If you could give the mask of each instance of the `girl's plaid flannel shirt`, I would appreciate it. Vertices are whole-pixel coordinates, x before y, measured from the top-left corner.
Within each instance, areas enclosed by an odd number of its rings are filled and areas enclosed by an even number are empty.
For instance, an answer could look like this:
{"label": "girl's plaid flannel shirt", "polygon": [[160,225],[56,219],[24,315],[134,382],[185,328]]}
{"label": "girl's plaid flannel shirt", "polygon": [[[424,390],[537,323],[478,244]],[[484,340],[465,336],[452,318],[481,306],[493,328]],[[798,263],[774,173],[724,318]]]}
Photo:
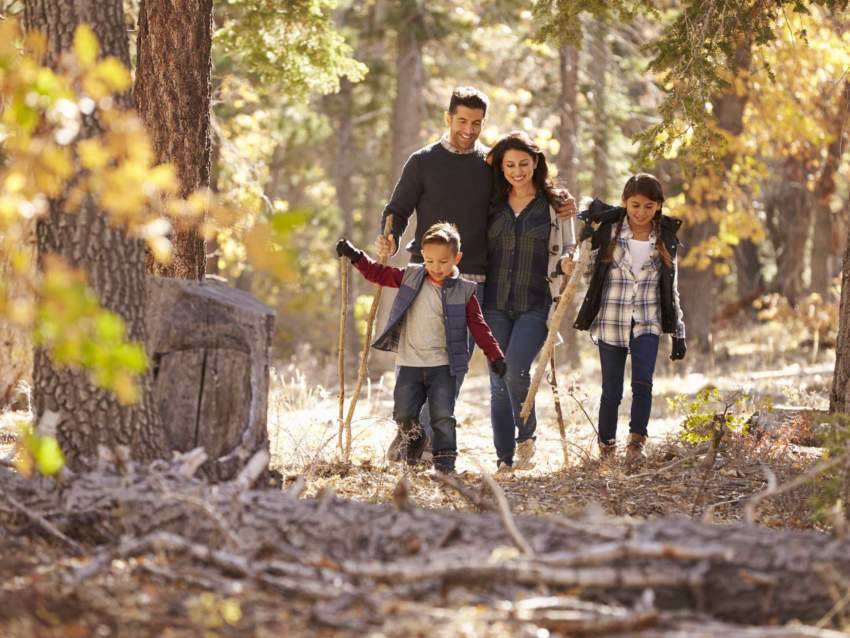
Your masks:
{"label": "girl's plaid flannel shirt", "polygon": [[[634,237],[627,220],[624,220],[613,252],[612,261],[605,280],[599,312],[590,329],[594,337],[611,345],[628,348],[631,335],[637,337],[646,334],[662,335],[659,300],[660,260],[656,246],[656,234],[653,228],[650,232],[649,240],[651,248],[650,256],[636,275],[632,270],[631,254],[628,241]],[[677,265],[674,260],[674,278],[673,289],[674,301],[679,313],[675,337],[685,338],[685,327],[679,302]],[[590,279],[600,248],[591,255],[585,278]]]}

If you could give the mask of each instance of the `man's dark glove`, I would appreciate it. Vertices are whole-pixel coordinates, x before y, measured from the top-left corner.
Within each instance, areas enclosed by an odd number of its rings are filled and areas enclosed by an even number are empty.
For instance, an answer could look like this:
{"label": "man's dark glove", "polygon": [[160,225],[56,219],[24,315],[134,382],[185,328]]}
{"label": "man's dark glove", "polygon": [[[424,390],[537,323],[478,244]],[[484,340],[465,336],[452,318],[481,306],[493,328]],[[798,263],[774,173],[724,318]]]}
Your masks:
{"label": "man's dark glove", "polygon": [[489,363],[491,371],[501,378],[505,376],[507,368],[504,358],[500,358]]}
{"label": "man's dark glove", "polygon": [[346,257],[353,263],[357,262],[363,256],[363,252],[356,248],[351,242],[344,238],[341,238],[336,245],[336,251],[339,257]]}
{"label": "man's dark glove", "polygon": [[685,340],[684,338],[672,337],[672,348],[671,352],[670,359],[674,361],[684,359],[687,350]]}

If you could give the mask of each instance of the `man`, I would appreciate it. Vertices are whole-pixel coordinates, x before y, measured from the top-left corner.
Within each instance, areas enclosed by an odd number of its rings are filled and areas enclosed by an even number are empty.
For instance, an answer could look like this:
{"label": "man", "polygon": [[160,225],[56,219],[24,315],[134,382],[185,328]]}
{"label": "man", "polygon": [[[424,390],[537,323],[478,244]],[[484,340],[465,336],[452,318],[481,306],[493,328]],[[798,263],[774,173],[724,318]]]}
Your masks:
{"label": "man", "polygon": [[[393,216],[392,230],[389,237],[379,236],[374,246],[379,256],[391,256],[397,252],[399,241],[415,209],[417,217],[417,228],[414,238],[406,247],[412,263],[422,263],[421,246],[422,234],[435,223],[448,222],[458,227],[464,247],[463,256],[458,267],[463,278],[476,282],[478,299],[483,301],[487,251],[487,225],[492,186],[492,171],[486,160],[488,149],[478,142],[488,107],[488,99],[484,93],[472,87],[454,88],[444,120],[447,130],[439,140],[413,153],[407,161],[382,216],[381,229],[388,214]],[[387,454],[389,460],[417,460],[422,454],[430,437],[430,412],[427,403],[420,414],[422,434],[411,441],[398,432]],[[576,213],[576,202],[569,193],[565,193],[565,203],[558,211],[559,216],[567,218]],[[461,374],[456,377],[458,394],[465,375]],[[470,339],[469,355],[475,345]]]}

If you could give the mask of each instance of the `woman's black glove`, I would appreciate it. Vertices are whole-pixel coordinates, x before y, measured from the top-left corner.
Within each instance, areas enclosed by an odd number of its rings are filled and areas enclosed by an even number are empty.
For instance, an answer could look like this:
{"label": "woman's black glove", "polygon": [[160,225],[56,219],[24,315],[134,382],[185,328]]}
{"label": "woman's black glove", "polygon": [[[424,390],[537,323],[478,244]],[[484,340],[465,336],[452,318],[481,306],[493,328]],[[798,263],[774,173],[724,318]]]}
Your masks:
{"label": "woman's black glove", "polygon": [[685,340],[684,338],[672,337],[672,348],[671,352],[670,359],[674,361],[684,359],[687,350]]}
{"label": "woman's black glove", "polygon": [[339,257],[346,257],[353,263],[358,262],[363,255],[363,252],[356,248],[351,242],[344,238],[341,238],[336,245],[336,251]]}
{"label": "woman's black glove", "polygon": [[502,378],[506,375],[507,367],[504,358],[500,358],[490,362],[489,366],[492,372],[496,374],[498,377]]}

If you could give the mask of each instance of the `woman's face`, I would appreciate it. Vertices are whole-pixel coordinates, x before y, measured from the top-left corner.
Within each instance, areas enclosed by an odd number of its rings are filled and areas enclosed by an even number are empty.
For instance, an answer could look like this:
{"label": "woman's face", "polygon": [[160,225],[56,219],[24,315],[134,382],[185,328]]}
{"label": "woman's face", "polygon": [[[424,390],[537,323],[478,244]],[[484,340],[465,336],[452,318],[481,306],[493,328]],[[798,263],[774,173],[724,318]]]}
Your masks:
{"label": "woman's face", "polygon": [[531,183],[534,171],[537,165],[537,161],[529,154],[523,151],[514,149],[510,149],[505,152],[502,161],[502,171],[509,184],[515,189],[523,187]]}

